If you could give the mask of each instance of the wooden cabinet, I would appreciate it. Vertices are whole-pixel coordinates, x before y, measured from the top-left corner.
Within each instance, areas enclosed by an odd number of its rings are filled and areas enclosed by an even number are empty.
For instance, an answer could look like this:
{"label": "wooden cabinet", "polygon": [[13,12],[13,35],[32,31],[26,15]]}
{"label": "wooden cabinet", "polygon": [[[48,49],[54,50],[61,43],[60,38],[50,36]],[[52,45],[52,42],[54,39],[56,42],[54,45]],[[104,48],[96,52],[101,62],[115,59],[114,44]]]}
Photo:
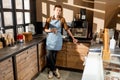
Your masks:
{"label": "wooden cabinet", "polygon": [[65,42],[62,47],[62,50],[57,53],[57,57],[56,64],[57,66],[66,67],[67,65],[66,66],[67,62],[66,64],[67,60],[67,56],[66,51],[67,47]]}
{"label": "wooden cabinet", "polygon": [[89,43],[81,43],[75,44],[71,42],[67,42],[66,46],[67,44],[67,67],[70,68],[79,69],[83,70],[84,66],[83,65],[84,59],[85,61],[85,55],[86,57],[89,49]]}
{"label": "wooden cabinet", "polygon": [[13,69],[13,67],[12,58],[9,58],[5,60],[0,62],[0,80],[14,80]]}
{"label": "wooden cabinet", "polygon": [[62,50],[58,52],[57,56],[57,60],[56,65],[58,66],[70,68],[83,70],[84,67],[83,64],[85,56],[87,56],[87,55],[89,48],[90,44],[88,43],[81,43],[75,44],[72,42],[65,42],[63,45],[63,46]]}
{"label": "wooden cabinet", "polygon": [[43,69],[46,65],[46,55],[45,57],[46,53],[45,42],[42,42],[38,44],[38,53],[39,57],[38,55],[39,59],[39,71],[42,71]]}
{"label": "wooden cabinet", "polygon": [[20,53],[16,55],[16,60],[17,74],[17,80],[31,80],[33,76],[35,76],[36,75],[38,71],[37,56],[37,46],[36,45],[29,48],[30,49],[25,50]]}

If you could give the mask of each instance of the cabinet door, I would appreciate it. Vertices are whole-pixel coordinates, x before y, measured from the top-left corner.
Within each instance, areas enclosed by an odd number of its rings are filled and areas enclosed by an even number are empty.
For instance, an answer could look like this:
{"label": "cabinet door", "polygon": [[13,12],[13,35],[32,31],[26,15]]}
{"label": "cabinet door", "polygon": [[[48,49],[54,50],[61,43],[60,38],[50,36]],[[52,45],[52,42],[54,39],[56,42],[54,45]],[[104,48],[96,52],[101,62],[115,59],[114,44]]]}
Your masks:
{"label": "cabinet door", "polygon": [[69,55],[68,53],[67,58],[67,67],[70,68],[83,70],[84,66],[83,67],[83,62],[80,57],[81,56],[75,55]]}
{"label": "cabinet door", "polygon": [[38,71],[37,60],[37,49],[36,45],[28,49],[23,51],[20,53],[16,55],[16,60],[17,74],[17,79],[20,80],[31,80],[34,75],[35,77],[35,73],[36,75]]}
{"label": "cabinet door", "polygon": [[66,63],[67,59],[66,51],[59,51],[57,54],[56,66],[65,67],[66,67]]}
{"label": "cabinet door", "polygon": [[67,56],[66,51],[66,43],[64,41],[62,48],[62,50],[57,53],[57,55],[56,66],[65,67],[66,67]]}
{"label": "cabinet door", "polygon": [[89,44],[87,43],[81,43],[75,44],[71,42],[67,42],[67,67],[77,69],[82,69],[83,71],[84,66],[83,68],[83,63],[85,59],[85,55],[86,57],[88,52],[89,46]]}
{"label": "cabinet door", "polygon": [[43,69],[46,65],[46,53],[45,42],[41,42],[41,44],[40,42],[38,46],[40,47],[38,47],[39,53],[39,71],[42,71]]}
{"label": "cabinet door", "polygon": [[12,59],[13,58],[9,58],[1,62],[0,63],[0,80],[14,80],[13,70]]}
{"label": "cabinet door", "polygon": [[28,49],[28,53],[30,54],[29,57],[29,61],[30,65],[29,63],[30,68],[28,69],[30,69],[29,73],[30,73],[28,77],[32,77],[30,79],[35,75],[38,73],[38,66],[37,53],[37,46],[34,46]]}

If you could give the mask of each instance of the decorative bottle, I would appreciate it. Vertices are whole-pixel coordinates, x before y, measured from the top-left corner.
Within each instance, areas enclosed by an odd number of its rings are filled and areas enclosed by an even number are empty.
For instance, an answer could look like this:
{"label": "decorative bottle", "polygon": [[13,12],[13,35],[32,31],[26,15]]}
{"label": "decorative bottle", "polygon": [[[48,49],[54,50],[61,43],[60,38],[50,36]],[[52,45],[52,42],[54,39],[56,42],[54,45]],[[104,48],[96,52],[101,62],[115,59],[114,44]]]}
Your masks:
{"label": "decorative bottle", "polygon": [[113,35],[111,40],[110,38],[110,50],[114,50],[116,45],[116,39],[115,41],[114,37]]}

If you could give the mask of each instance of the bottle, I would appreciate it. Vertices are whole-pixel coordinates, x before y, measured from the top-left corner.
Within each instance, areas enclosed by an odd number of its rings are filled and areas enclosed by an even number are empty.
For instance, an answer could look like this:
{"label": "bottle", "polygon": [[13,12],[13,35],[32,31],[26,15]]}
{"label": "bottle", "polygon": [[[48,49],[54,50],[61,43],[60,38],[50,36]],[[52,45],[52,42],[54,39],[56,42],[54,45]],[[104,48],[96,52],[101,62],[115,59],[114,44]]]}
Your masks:
{"label": "bottle", "polygon": [[114,37],[113,35],[111,40],[110,38],[110,50],[114,50],[116,45],[116,39],[115,41]]}

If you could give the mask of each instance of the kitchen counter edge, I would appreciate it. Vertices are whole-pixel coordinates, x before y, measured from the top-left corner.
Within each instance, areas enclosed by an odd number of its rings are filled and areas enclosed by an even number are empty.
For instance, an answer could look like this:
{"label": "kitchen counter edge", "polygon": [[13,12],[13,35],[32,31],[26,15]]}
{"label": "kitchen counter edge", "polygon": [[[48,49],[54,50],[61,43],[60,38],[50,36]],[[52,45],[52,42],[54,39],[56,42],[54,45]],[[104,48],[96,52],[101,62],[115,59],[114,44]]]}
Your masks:
{"label": "kitchen counter edge", "polygon": [[41,42],[45,40],[46,39],[46,35],[41,35],[34,38],[33,36],[33,38],[31,41],[20,43],[18,43],[13,46],[7,47],[0,49],[0,62],[4,60],[17,54],[20,52],[22,52],[22,51],[27,49],[35,45],[36,45]]}

